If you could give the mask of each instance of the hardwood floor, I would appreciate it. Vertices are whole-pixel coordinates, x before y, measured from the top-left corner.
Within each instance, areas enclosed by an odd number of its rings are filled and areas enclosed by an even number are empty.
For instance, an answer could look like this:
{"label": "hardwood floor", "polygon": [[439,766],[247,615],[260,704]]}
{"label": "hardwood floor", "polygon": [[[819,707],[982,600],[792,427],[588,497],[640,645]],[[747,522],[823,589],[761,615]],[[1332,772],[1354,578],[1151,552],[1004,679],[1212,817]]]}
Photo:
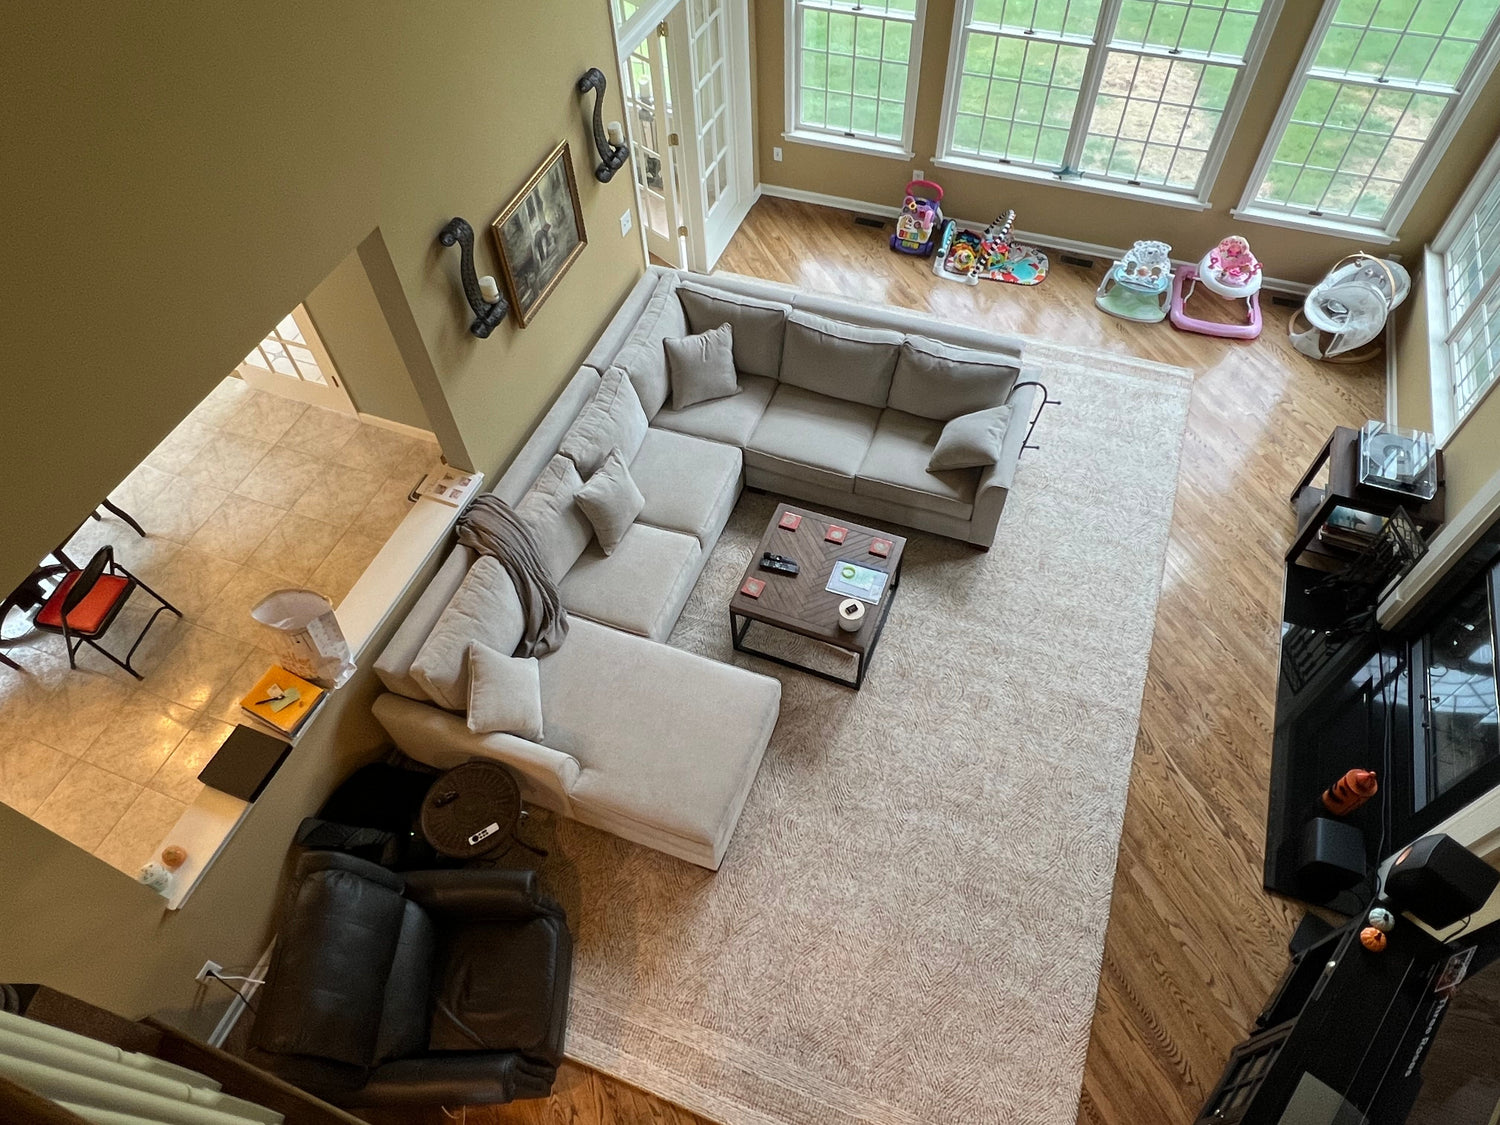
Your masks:
{"label": "hardwood floor", "polygon": [[[1233,1043],[1242,1038],[1286,963],[1285,942],[1302,911],[1261,890],[1261,862],[1275,685],[1282,554],[1293,530],[1286,496],[1331,427],[1384,416],[1384,361],[1353,368],[1318,364],[1294,352],[1286,338],[1289,309],[1264,303],[1265,332],[1254,344],[1233,343],[1110,318],[1093,307],[1093,292],[1108,262],[1087,269],[1064,264],[1053,253],[1051,277],[1034,289],[987,283],[969,287],[935,279],[928,262],[894,254],[885,245],[889,232],[857,225],[849,213],[768,198],[760,200],[718,267],[872,302],[904,306],[991,329],[1118,351],[1193,369],[1195,381],[1132,775],[1079,1117],[1085,1125],[1185,1124],[1193,1119]],[[687,1125],[701,1120],[605,1076],[569,1066],[549,1100],[468,1112],[472,1125],[622,1125],[636,1122]],[[1047,426],[1066,424],[1066,407],[1044,417],[1036,439],[1045,443]]]}

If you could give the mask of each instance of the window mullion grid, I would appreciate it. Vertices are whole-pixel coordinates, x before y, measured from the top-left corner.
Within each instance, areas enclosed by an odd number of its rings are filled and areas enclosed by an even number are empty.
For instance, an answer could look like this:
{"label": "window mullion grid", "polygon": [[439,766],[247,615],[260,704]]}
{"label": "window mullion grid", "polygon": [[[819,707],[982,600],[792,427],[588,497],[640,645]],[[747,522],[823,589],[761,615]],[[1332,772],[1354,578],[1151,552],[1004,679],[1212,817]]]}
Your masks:
{"label": "window mullion grid", "polygon": [[1105,0],[1089,48],[1089,57],[1081,84],[1064,159],[1064,168],[1077,170],[1080,166],[1087,137],[1088,125],[1093,113],[1109,50],[1109,44],[1113,37],[1123,0]]}
{"label": "window mullion grid", "polygon": [[1447,337],[1450,346],[1471,323],[1476,315],[1481,315],[1491,297],[1495,296],[1500,289],[1500,270],[1496,270],[1485,282],[1470,300],[1465,312],[1450,327]]}

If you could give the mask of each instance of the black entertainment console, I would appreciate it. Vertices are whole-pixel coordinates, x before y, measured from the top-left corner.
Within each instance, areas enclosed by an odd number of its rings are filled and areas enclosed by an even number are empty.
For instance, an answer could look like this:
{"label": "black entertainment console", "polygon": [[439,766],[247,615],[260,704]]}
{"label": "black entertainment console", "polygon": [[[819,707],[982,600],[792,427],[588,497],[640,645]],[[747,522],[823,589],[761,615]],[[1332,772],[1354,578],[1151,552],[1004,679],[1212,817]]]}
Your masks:
{"label": "black entertainment console", "polygon": [[1383,952],[1369,952],[1359,941],[1361,918],[1317,941],[1297,955],[1257,1021],[1257,1030],[1236,1048],[1195,1123],[1203,1125],[1491,1125],[1500,1109],[1500,922],[1444,945],[1410,921],[1399,918]]}

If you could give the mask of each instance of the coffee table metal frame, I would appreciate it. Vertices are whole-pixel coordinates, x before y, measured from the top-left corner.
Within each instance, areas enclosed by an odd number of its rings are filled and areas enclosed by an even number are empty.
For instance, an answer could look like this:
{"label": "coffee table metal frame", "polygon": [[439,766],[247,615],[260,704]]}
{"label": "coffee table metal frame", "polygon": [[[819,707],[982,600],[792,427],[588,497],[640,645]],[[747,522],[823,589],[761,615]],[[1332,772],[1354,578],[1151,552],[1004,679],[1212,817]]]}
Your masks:
{"label": "coffee table metal frame", "polygon": [[[873,631],[862,649],[854,643],[862,631],[845,634],[834,625],[834,633],[827,635],[812,635],[813,622],[807,622],[804,630],[763,616],[736,610],[734,600],[744,598],[737,586],[729,610],[733,649],[856,690],[861,688],[899,587],[905,544],[905,537],[845,522],[852,538],[857,534],[888,539],[893,543],[894,562],[890,569],[890,579],[880,601],[873,607],[876,612]],[[745,637],[754,621],[855,655],[857,659],[856,675],[850,679],[746,645]],[[854,553],[844,549],[848,542],[835,551],[827,552],[818,526],[839,523],[835,518],[783,503],[779,505],[740,585],[749,577],[758,577],[769,583],[773,580],[789,581],[785,577],[761,571],[758,566],[760,554],[778,527],[783,513],[790,511],[801,515],[808,534],[821,552],[848,555]],[[819,591],[825,588],[828,577],[823,564],[831,565],[831,560],[819,557],[815,568],[809,570],[809,560],[802,559],[803,571],[790,581],[815,581]],[[878,567],[893,560],[871,556],[869,566]]]}

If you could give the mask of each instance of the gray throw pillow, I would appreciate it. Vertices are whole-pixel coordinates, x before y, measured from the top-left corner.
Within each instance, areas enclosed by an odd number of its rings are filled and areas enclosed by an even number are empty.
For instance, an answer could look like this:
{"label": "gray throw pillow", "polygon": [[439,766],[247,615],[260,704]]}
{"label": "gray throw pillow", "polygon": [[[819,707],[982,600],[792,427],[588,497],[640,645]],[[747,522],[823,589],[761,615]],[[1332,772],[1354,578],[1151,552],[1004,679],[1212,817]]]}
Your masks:
{"label": "gray throw pillow", "polygon": [[470,682],[467,713],[467,727],[473,733],[508,733],[533,741],[539,741],[544,734],[538,660],[534,658],[517,658],[503,655],[477,641],[469,647]]}
{"label": "gray throw pillow", "polygon": [[999,461],[1003,441],[1010,422],[1012,407],[1008,404],[961,415],[945,424],[927,467],[930,472],[994,465]]}
{"label": "gray throw pillow", "polygon": [[577,503],[592,526],[602,549],[606,555],[612,554],[645,506],[645,499],[630,474],[620,450],[616,449],[611,452],[602,465],[577,493]]}
{"label": "gray throw pillow", "polygon": [[648,421],[633,385],[623,369],[613,368],[604,375],[594,395],[578,414],[559,445],[559,452],[573,461],[581,477],[587,477],[596,472],[612,449],[620,448],[628,461],[634,458],[644,440],[648,427]]}
{"label": "gray throw pillow", "polygon": [[740,393],[733,357],[733,329],[726,323],[706,332],[664,341],[672,391],[672,409],[677,412],[697,403],[730,396]]}
{"label": "gray throw pillow", "polygon": [[510,655],[521,641],[525,626],[524,611],[514,586],[503,566],[490,555],[476,559],[411,663],[411,677],[438,706],[454,711],[463,711],[469,692],[469,673],[465,656],[471,643],[478,641],[499,652]]}

